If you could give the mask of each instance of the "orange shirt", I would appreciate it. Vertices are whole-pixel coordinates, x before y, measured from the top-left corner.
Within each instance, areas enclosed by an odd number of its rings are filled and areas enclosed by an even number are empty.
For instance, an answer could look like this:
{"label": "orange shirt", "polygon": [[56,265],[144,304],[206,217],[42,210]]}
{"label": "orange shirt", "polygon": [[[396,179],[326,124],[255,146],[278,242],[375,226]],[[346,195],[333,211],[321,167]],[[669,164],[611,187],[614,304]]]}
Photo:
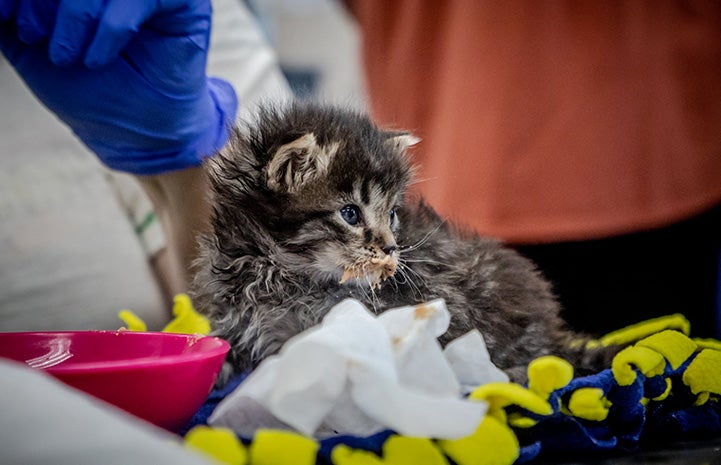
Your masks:
{"label": "orange shirt", "polygon": [[481,232],[519,243],[590,239],[665,225],[701,211],[721,201],[721,2],[626,1],[563,1],[507,0],[490,2],[473,0],[359,0],[351,4],[364,34],[364,53],[372,110],[380,124],[411,130],[423,140],[413,152],[421,168],[417,188],[440,213]]}

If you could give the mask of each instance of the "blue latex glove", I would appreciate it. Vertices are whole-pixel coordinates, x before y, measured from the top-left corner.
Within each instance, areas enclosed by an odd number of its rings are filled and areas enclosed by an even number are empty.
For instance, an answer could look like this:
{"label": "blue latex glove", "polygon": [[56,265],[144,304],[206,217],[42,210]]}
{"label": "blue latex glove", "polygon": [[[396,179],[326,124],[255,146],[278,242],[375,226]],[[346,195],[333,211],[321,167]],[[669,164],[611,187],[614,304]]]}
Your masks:
{"label": "blue latex glove", "polygon": [[225,143],[237,109],[237,100],[231,85],[219,79],[209,78],[205,74],[212,12],[209,0],[0,0],[0,49],[36,96],[52,111],[110,168],[137,174],[149,175],[196,166]]}

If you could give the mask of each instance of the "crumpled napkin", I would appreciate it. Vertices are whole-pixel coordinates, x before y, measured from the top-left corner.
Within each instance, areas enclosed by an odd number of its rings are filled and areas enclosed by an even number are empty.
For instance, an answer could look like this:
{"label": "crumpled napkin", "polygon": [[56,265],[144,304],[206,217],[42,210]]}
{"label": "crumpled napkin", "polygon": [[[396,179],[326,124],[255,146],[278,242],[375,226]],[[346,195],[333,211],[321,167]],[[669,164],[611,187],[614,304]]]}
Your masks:
{"label": "crumpled napkin", "polygon": [[487,403],[463,399],[463,386],[469,387],[495,381],[508,381],[507,376],[492,364],[480,333],[473,331],[450,343],[444,351],[436,339],[448,329],[450,317],[443,300],[389,310],[376,317],[356,300],[348,299],[335,306],[326,316],[321,324],[290,339],[278,354],[267,359],[232,393],[221,402],[209,418],[209,425],[229,427],[242,437],[251,437],[257,428],[290,428],[307,435],[348,434],[363,437],[388,428],[404,435],[451,439],[467,436],[477,428],[486,412]]}

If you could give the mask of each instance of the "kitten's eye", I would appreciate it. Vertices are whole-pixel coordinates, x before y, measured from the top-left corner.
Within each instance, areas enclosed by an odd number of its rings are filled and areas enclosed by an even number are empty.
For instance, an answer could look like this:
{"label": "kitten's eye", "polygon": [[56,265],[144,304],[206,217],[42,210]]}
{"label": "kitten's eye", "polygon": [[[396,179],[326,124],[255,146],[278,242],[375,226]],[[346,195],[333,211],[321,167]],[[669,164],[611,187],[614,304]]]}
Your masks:
{"label": "kitten's eye", "polygon": [[396,215],[395,208],[394,208],[392,209],[391,209],[389,214],[390,216],[390,222],[393,223],[395,219]]}
{"label": "kitten's eye", "polygon": [[348,224],[353,226],[358,224],[360,221],[360,211],[358,207],[354,205],[347,205],[341,208],[340,213],[342,217]]}

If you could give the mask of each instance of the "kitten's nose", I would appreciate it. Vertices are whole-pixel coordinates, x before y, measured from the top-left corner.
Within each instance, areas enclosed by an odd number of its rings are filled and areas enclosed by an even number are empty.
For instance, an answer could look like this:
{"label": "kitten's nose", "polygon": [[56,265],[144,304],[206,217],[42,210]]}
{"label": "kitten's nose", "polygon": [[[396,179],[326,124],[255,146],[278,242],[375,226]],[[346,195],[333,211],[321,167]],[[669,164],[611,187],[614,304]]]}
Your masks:
{"label": "kitten's nose", "polygon": [[395,244],[388,244],[382,247],[381,246],[381,250],[386,254],[389,255],[398,248],[397,247]]}

